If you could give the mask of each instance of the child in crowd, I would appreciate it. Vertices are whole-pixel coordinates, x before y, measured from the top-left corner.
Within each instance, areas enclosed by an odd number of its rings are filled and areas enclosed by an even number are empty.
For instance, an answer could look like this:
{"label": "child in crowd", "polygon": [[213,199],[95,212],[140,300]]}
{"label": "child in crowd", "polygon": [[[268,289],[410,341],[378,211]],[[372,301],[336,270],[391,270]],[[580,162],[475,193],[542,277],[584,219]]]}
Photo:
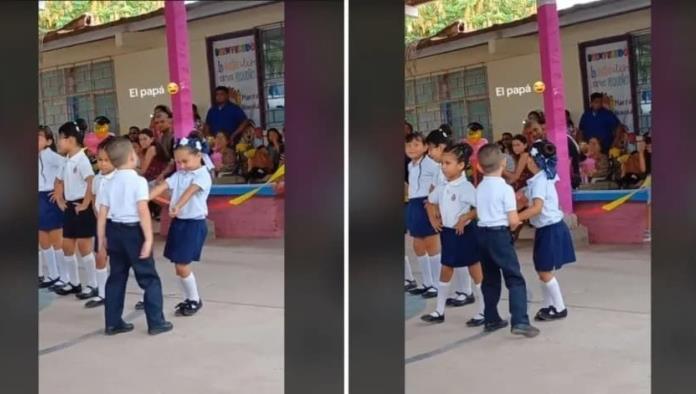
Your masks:
{"label": "child in crowd", "polygon": [[[92,206],[92,181],[94,174],[91,164],[85,153],[83,145],[85,135],[78,127],[75,122],[66,122],[59,129],[61,151],[67,153],[67,159],[62,171],[57,176],[57,188],[62,193],[56,193],[57,204],[64,212],[63,237],[63,247],[65,268],[69,276],[69,282],[63,287],[55,290],[56,294],[61,295],[76,294],[77,298],[83,300],[91,298],[98,295],[95,262],[92,243],[96,228],[96,220]],[[87,285],[83,290],[80,280],[78,270],[77,252],[79,252],[87,278]]]}
{"label": "child in crowd", "polygon": [[137,157],[129,140],[125,138],[116,138],[107,144],[105,148],[110,161],[117,170],[100,193],[100,207],[98,223],[98,237],[100,241],[100,254],[106,254],[107,244],[110,261],[111,271],[106,283],[105,300],[105,335],[113,335],[133,331],[133,325],[124,321],[122,315],[129,269],[133,269],[138,284],[144,291],[144,307],[147,320],[149,334],[154,335],[170,331],[174,326],[165,320],[162,311],[163,298],[160,278],[157,273],[152,255],[153,239],[152,224],[147,203],[149,199],[147,181],[134,170],[137,162]]}
{"label": "child in crowd", "polygon": [[[97,157],[97,166],[100,172],[93,178],[92,187],[94,209],[96,216],[98,216],[105,186],[115,173],[115,169],[108,156],[106,149],[107,144],[115,138],[110,136],[101,141],[98,146]],[[96,274],[98,294],[87,302],[86,301],[85,308],[95,308],[103,305],[105,297],[105,288],[108,277],[106,249],[99,249],[100,238],[96,236],[95,240],[96,264]]]}
{"label": "child in crowd", "polygon": [[[438,291],[433,280],[439,270],[440,262],[440,247],[437,233],[430,223],[426,209],[427,197],[431,191],[440,171],[439,165],[428,156],[425,140],[421,133],[416,132],[406,135],[405,142],[405,150],[407,155],[411,160],[408,167],[409,176],[408,191],[408,216],[407,220],[408,230],[413,239],[414,251],[420,264],[423,284],[409,291],[413,295],[421,295],[426,298],[432,298],[437,297]],[[437,267],[438,271],[432,271],[431,267]]]}
{"label": "child in crowd", "polygon": [[215,140],[214,151],[211,158],[215,166],[216,174],[221,175],[225,174],[230,175],[235,172],[236,156],[234,149],[231,148],[229,139],[227,135],[224,131],[218,131],[215,135]]}
{"label": "child in crowd", "polygon": [[535,320],[546,321],[565,318],[568,312],[557,280],[553,272],[558,270],[565,264],[575,262],[575,254],[571,235],[567,225],[563,219],[564,215],[559,206],[559,200],[555,185],[559,180],[556,170],[557,159],[555,146],[546,140],[534,144],[530,152],[530,158],[527,165],[534,176],[527,181],[528,185],[526,192],[529,208],[519,215],[520,221],[529,219],[535,230],[533,257],[535,268],[542,283],[543,302],[542,307],[535,316]]}
{"label": "child in crowd", "polygon": [[589,145],[585,142],[580,142],[580,150],[584,159],[580,162],[580,166],[581,184],[588,184],[590,180],[591,175],[596,171],[596,163],[593,157],[589,156]]}
{"label": "child in crowd", "polygon": [[[443,157],[444,152],[452,145],[452,132],[448,125],[443,125],[430,133],[426,139],[428,146],[428,156],[441,166],[433,185],[436,187],[447,183],[447,178],[442,169]],[[470,278],[466,267],[456,267],[454,270],[456,282],[455,293],[455,298],[446,298],[446,304],[452,306],[463,306],[474,302]],[[436,229],[442,225],[442,218],[440,212],[436,206],[432,204],[427,204],[428,217],[432,226]],[[441,266],[434,266],[431,260],[431,272],[433,276],[433,283],[439,282],[440,276]],[[465,169],[469,162],[469,158],[472,152],[468,152],[465,164]],[[446,293],[442,296],[446,297],[450,294]]]}
{"label": "child in crowd", "polygon": [[177,316],[192,316],[200,310],[203,304],[199,295],[195,277],[191,269],[190,264],[195,261],[200,261],[201,253],[207,234],[206,218],[208,213],[207,200],[212,184],[211,177],[203,163],[202,153],[204,149],[204,142],[198,138],[182,138],[175,150],[174,155],[179,170],[164,182],[153,189],[150,194],[150,200],[155,198],[168,190],[171,190],[170,215],[173,219],[169,229],[164,254],[175,266],[177,276],[179,276],[185,296],[184,301],[178,304],[175,311]]}
{"label": "child in crowd", "polygon": [[[468,144],[458,144],[447,148],[442,156],[442,168],[445,178],[445,182],[438,184],[429,196],[429,202],[439,211],[441,220],[433,226],[439,232],[442,248],[442,267],[440,272],[436,310],[421,317],[423,321],[434,323],[443,323],[445,318],[444,311],[450,282],[455,272],[459,275],[465,275],[468,281],[470,273],[474,279],[477,296],[479,300],[479,313],[466,324],[470,326],[479,326],[484,323],[483,311],[483,298],[481,291],[482,273],[476,235],[477,231],[475,203],[476,193],[474,186],[469,182],[464,171],[473,150]],[[464,293],[466,303],[474,302],[474,296]],[[457,305],[464,305],[457,298]]]}
{"label": "child in crowd", "polygon": [[484,317],[484,331],[491,332],[505,327],[509,324],[499,316],[497,307],[501,294],[501,272],[508,289],[512,328],[512,333],[532,337],[538,335],[539,330],[529,324],[527,312],[527,290],[514,247],[511,231],[521,224],[518,214],[515,194],[511,186],[506,183],[502,176],[505,159],[497,144],[487,144],[479,150],[479,160],[484,176],[476,191],[476,210],[478,218],[478,243],[481,256],[483,274],[482,289],[485,304]]}
{"label": "child in crowd", "polygon": [[[39,244],[40,248],[39,269],[39,288],[63,288],[68,281],[63,266],[62,236],[63,214],[57,204],[54,189],[56,176],[62,169],[65,163],[65,158],[57,153],[54,135],[49,126],[39,126],[38,132],[39,214]],[[45,264],[48,272],[44,276],[43,264]]]}

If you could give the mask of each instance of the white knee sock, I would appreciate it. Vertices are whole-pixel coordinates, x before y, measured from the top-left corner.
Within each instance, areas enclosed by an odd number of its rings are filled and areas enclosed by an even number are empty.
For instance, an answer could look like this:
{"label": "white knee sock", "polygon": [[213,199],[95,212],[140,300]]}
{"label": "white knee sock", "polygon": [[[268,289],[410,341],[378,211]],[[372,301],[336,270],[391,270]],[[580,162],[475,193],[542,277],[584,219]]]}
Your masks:
{"label": "white knee sock", "polygon": [[547,284],[548,283],[541,282],[542,300],[542,308],[546,308],[550,307],[553,303],[551,297]]}
{"label": "white knee sock", "polygon": [[90,253],[85,256],[82,256],[81,258],[83,265],[84,270],[85,268],[86,279],[85,281],[87,285],[93,288],[97,288],[98,286],[96,271],[96,263],[94,253]]}
{"label": "white knee sock", "polygon": [[54,249],[55,253],[56,263],[58,269],[58,273],[60,281],[64,283],[69,283],[69,270],[66,269],[66,265],[64,253],[62,249]]}
{"label": "white knee sock", "polygon": [[444,315],[446,301],[450,284],[450,282],[445,282],[439,281],[438,286],[438,290],[439,290],[437,298],[436,308],[436,312],[440,314],[440,315]]}
{"label": "white knee sock", "polygon": [[186,296],[187,299],[198,302],[200,299],[197,288],[197,286],[194,274],[191,271],[190,275],[185,278],[180,278],[182,286],[185,290]]}
{"label": "white knee sock", "polygon": [[69,256],[65,256],[64,259],[65,266],[65,270],[69,277],[69,283],[70,283],[76,286],[80,284],[78,265],[76,255]]}
{"label": "white knee sock", "polygon": [[43,266],[44,260],[43,256],[44,254],[42,249],[38,254],[38,275],[39,277],[43,277],[44,276],[43,271]]}
{"label": "white knee sock", "polygon": [[105,285],[108,278],[108,272],[107,268],[102,268],[104,269],[96,269],[96,276],[97,284],[99,295],[99,297],[104,298],[105,298]]}
{"label": "white knee sock", "polygon": [[468,271],[468,267],[460,267],[454,269],[455,273],[455,277],[457,281],[457,291],[464,293],[468,295],[472,294],[471,278]]}
{"label": "white knee sock", "polygon": [[561,292],[559,284],[555,277],[546,284],[552,300],[556,311],[560,312],[566,309]]}
{"label": "white knee sock", "polygon": [[430,264],[428,254],[421,256],[417,257],[421,268],[421,272],[422,276],[423,286],[428,287],[432,287],[433,285],[431,270],[431,266]]}
{"label": "white knee sock", "polygon": [[429,256],[430,264],[431,267],[432,283],[435,284],[439,283],[440,279],[441,267],[441,254],[437,254],[435,255]]}
{"label": "white knee sock", "polygon": [[[48,278],[55,279],[59,278],[58,268],[56,264],[56,251],[51,247],[47,249],[41,250],[42,259],[46,266],[48,273]],[[40,273],[41,277],[42,275],[41,271]]]}
{"label": "white knee sock", "polygon": [[411,281],[415,280],[414,279],[411,267],[407,256],[405,256],[405,280]]}
{"label": "white knee sock", "polygon": [[477,317],[483,317],[484,315],[484,306],[485,308],[483,295],[481,289],[481,283],[477,284],[473,287],[477,305],[478,305],[478,312],[479,316]]}

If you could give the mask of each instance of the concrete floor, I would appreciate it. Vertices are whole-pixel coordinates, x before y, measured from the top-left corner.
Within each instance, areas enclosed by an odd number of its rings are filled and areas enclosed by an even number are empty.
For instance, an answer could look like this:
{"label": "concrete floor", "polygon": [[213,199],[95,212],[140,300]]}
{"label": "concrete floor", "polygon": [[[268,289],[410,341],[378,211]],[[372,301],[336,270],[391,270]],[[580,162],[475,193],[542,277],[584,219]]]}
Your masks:
{"label": "concrete floor", "polygon": [[[650,246],[603,246],[593,245],[577,251],[578,262],[566,266],[557,275],[569,312],[568,318],[562,321],[533,323],[542,331],[535,339],[513,337],[507,328],[485,336],[480,328],[467,328],[465,323],[475,312],[475,304],[446,310],[446,323],[430,326],[420,321],[419,316],[433,310],[436,301],[406,294],[406,394],[438,393],[442,394],[469,393],[514,394],[527,393],[552,394],[641,394],[650,392]],[[531,241],[519,241],[518,253],[531,297],[529,307],[530,318],[539,308],[541,290],[531,262],[532,246]],[[504,318],[509,317],[506,289],[498,309]],[[419,271],[411,250],[407,245],[413,269]],[[419,282],[420,273],[414,273]]]}
{"label": "concrete floor", "polygon": [[173,306],[180,301],[180,289],[172,265],[162,257],[163,243],[160,239],[155,246],[158,271],[162,279],[165,296],[165,315],[175,326],[172,332],[153,337],[148,336],[144,315],[132,309],[142,293],[132,277],[129,281],[125,317],[135,324],[135,331],[109,338],[103,335],[103,309],[87,310],[73,296],[61,297],[40,290],[40,327],[39,340],[40,390],[41,394],[95,394],[142,394],[242,393],[269,394],[283,393],[284,374],[283,361],[284,303],[283,244],[282,240],[213,240],[205,245],[203,262],[194,267],[204,307],[195,317],[174,317]]}

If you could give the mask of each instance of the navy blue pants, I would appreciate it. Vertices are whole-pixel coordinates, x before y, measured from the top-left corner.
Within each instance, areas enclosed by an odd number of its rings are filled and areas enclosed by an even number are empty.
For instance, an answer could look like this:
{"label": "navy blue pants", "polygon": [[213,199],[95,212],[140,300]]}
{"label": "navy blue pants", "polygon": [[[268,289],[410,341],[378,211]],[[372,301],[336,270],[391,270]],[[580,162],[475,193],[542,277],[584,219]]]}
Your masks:
{"label": "navy blue pants", "polygon": [[529,319],[527,313],[527,295],[525,282],[514,247],[512,235],[507,227],[500,228],[479,228],[478,238],[483,274],[483,279],[481,288],[484,299],[484,317],[486,323],[493,323],[501,320],[497,307],[501,294],[501,272],[509,293],[509,306],[512,325],[523,324],[529,324]]}
{"label": "navy blue pants", "polygon": [[152,255],[144,260],[139,258],[144,239],[139,223],[129,224],[114,223],[109,221],[106,228],[107,248],[110,260],[110,266],[111,270],[105,288],[105,318],[107,327],[120,327],[123,323],[122,317],[124,306],[125,294],[130,268],[133,269],[137,283],[144,292],[144,304],[148,327],[153,328],[160,326],[164,323],[162,287]]}

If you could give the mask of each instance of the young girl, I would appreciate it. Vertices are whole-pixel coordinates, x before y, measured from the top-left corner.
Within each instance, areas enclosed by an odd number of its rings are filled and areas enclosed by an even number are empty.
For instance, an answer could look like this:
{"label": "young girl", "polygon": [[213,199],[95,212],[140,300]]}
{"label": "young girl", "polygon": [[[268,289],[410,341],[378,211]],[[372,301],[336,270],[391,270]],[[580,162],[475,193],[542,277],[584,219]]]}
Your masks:
{"label": "young girl", "polygon": [[481,284],[483,277],[477,243],[476,233],[477,233],[475,202],[476,194],[474,187],[468,180],[464,172],[473,149],[466,144],[457,144],[446,149],[442,157],[442,169],[446,179],[445,183],[438,184],[435,189],[429,196],[429,202],[437,208],[442,219],[435,229],[440,232],[440,238],[442,246],[442,267],[440,271],[436,311],[421,317],[422,320],[431,323],[439,323],[444,322],[445,317],[444,313],[447,291],[455,271],[459,269],[468,269],[467,278],[470,273],[474,280],[479,304],[478,314],[466,323],[470,326],[479,326],[484,323],[483,310],[483,298],[481,292]]}
{"label": "young girl", "polygon": [[542,307],[535,316],[535,320],[544,321],[565,318],[568,314],[558,282],[554,275],[554,271],[559,269],[565,264],[576,261],[573,244],[569,229],[563,219],[564,215],[559,206],[558,196],[555,185],[559,180],[556,170],[557,159],[555,146],[547,141],[541,141],[533,144],[527,166],[534,176],[528,180],[526,195],[530,207],[519,215],[520,220],[529,220],[536,229],[534,244],[533,257],[535,268],[542,283],[543,302]]}
{"label": "young girl", "polygon": [[[444,125],[430,133],[426,139],[428,146],[428,156],[436,162],[440,168],[434,183],[434,187],[447,183],[447,178],[442,169],[443,155],[447,148],[451,146],[452,142],[451,138],[452,132],[448,126]],[[469,274],[465,267],[458,267],[454,269],[456,282],[458,285],[455,289],[455,298],[446,298],[446,304],[457,307],[466,305],[474,302]],[[442,224],[442,219],[437,206],[429,203],[427,205],[428,217],[433,228],[438,229]],[[434,266],[431,260],[431,273],[433,276],[433,283],[438,283],[440,276],[441,266]],[[472,152],[469,152],[466,163],[467,166]],[[447,297],[447,293],[442,296]]]}
{"label": "young girl", "polygon": [[[115,169],[108,156],[105,147],[114,137],[109,136],[102,141],[98,146],[97,159],[97,166],[100,172],[93,178],[92,185],[92,189],[95,215],[98,216],[99,210],[103,196],[102,192],[105,186],[115,173]],[[96,261],[96,274],[98,294],[94,297],[86,302],[85,308],[94,308],[104,305],[105,293],[105,287],[108,277],[106,249],[99,249],[99,238],[95,236],[95,246],[94,250],[97,252]]]}
{"label": "young girl", "polygon": [[[56,146],[53,134],[48,126],[39,126],[38,133],[39,204],[39,244],[40,248],[39,271],[39,288],[63,288],[67,281],[63,267],[62,235],[63,219],[63,214],[56,202],[54,187],[56,176],[62,169],[66,159],[56,152]],[[45,263],[48,272],[45,276],[42,269]]]}
{"label": "young girl", "polygon": [[216,173],[220,176],[227,174],[230,175],[235,172],[236,162],[236,155],[234,149],[231,148],[228,137],[223,131],[219,131],[215,136],[215,140],[214,153],[210,156],[215,166]]}
{"label": "young girl", "polygon": [[[92,206],[92,181],[94,174],[91,164],[85,153],[83,145],[84,135],[75,122],[67,122],[61,126],[59,130],[60,138],[59,142],[61,151],[67,153],[67,159],[62,171],[57,176],[57,185],[61,193],[56,193],[57,204],[64,212],[63,237],[63,247],[65,268],[69,275],[69,282],[63,287],[55,290],[56,294],[63,295],[76,294],[77,298],[82,300],[94,297],[98,295],[95,265],[95,258],[93,251],[92,239],[96,232],[96,219]],[[87,286],[83,289],[80,282],[76,252],[80,254],[87,277]]]}
{"label": "young girl", "polygon": [[185,295],[185,300],[176,306],[176,316],[193,316],[203,305],[198,293],[195,277],[190,267],[191,262],[200,260],[202,248],[207,235],[207,229],[206,218],[208,213],[207,200],[211,188],[212,182],[210,175],[203,163],[204,143],[198,138],[182,138],[175,149],[174,156],[179,170],[166,180],[151,191],[150,199],[156,198],[167,190],[171,190],[170,210],[169,214],[173,219],[170,226],[163,255],[175,264],[176,272],[180,279]]}
{"label": "young girl", "polygon": [[405,148],[407,156],[411,159],[408,168],[409,173],[407,226],[410,234],[413,238],[414,251],[420,264],[423,284],[408,292],[415,295],[420,294],[426,298],[436,298],[438,293],[433,279],[438,271],[433,274],[432,267],[440,267],[440,247],[437,233],[430,223],[426,209],[427,197],[431,191],[440,170],[438,164],[427,155],[427,146],[421,133],[416,132],[407,135]]}

